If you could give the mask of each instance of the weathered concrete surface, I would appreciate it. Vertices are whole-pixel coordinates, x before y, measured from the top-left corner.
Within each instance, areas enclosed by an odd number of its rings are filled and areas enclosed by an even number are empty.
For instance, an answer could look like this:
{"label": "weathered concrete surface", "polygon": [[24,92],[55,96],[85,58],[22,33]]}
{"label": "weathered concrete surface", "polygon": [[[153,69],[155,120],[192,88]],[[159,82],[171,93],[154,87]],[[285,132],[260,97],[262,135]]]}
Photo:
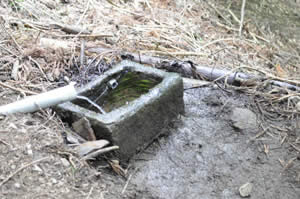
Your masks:
{"label": "weathered concrete surface", "polygon": [[97,139],[105,138],[110,140],[114,144],[120,146],[119,154],[121,159],[127,159],[137,152],[137,150],[150,142],[154,137],[158,135],[165,126],[179,114],[184,113],[183,94],[183,84],[182,79],[178,74],[165,72],[157,69],[142,66],[133,62],[125,61],[106,73],[96,81],[89,84],[80,90],[80,95],[89,95],[95,91],[94,88],[107,82],[115,75],[126,68],[128,69],[146,74],[157,76],[162,78],[162,82],[150,90],[148,93],[141,96],[127,105],[123,106],[105,114],[99,114],[79,106],[70,102],[59,105],[58,108],[62,116],[71,122],[75,121],[82,117],[86,117],[90,121],[96,135]]}

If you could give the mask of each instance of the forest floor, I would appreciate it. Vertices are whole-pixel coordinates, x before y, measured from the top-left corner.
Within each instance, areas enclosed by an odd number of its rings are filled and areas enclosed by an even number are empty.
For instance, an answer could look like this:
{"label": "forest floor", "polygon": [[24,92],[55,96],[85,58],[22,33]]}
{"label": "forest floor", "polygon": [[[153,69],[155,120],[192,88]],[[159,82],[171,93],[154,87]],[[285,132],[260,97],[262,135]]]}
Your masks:
{"label": "forest floor", "polygon": [[[0,1],[0,104],[6,104],[17,100],[25,96],[43,92],[66,84],[66,80],[76,81],[78,86],[84,84],[122,60],[122,52],[133,53],[171,60],[192,62],[197,65],[264,76],[263,82],[237,87],[220,83],[206,87],[185,90],[184,95],[186,113],[176,121],[146,150],[137,155],[128,163],[119,163],[127,173],[125,177],[118,175],[108,163],[97,164],[80,160],[77,156],[67,151],[62,134],[67,129],[71,129],[50,109],[31,113],[0,116],[0,198],[13,198],[240,198],[239,187],[246,183],[252,183],[251,198],[296,198],[300,196],[300,99],[299,92],[280,87],[267,85],[269,80],[276,80],[299,86],[300,58],[299,38],[276,32],[267,23],[261,24],[246,14],[243,28],[239,36],[239,17],[235,10],[219,3],[224,1],[163,0],[103,1],[92,0],[80,1],[75,0],[17,1]],[[285,33],[300,28],[286,23]],[[243,123],[242,119],[255,121],[250,127]],[[101,52],[95,53],[88,50],[92,48],[102,48]],[[292,9],[299,10],[299,5],[295,4]],[[232,5],[240,6],[235,0]],[[85,56],[82,56],[83,46]],[[191,86],[186,81],[185,86]]]}

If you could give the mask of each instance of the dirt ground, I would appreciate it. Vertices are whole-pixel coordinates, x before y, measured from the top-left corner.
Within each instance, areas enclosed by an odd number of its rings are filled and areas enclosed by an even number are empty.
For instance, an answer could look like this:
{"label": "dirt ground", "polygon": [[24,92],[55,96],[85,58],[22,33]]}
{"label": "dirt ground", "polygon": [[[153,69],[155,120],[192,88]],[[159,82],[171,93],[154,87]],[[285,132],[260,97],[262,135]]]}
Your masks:
{"label": "dirt ground", "polygon": [[[154,198],[240,198],[238,190],[240,186],[248,182],[253,183],[253,190],[250,198],[298,198],[300,194],[300,186],[297,177],[299,168],[299,160],[295,162],[294,170],[286,170],[278,163],[278,159],[290,160],[296,156],[288,150],[288,144],[280,145],[278,137],[269,135],[253,140],[258,131],[258,125],[256,115],[240,110],[248,110],[252,100],[238,94],[229,95],[215,88],[204,88],[202,89],[190,90],[185,92],[185,103],[186,113],[170,131],[169,136],[162,138],[143,154],[140,154],[134,164],[137,168],[131,180],[137,189],[150,192]],[[235,119],[233,115],[237,110],[239,114],[238,121],[248,117],[248,123],[240,124],[241,129],[236,128]],[[264,151],[264,146],[269,146],[270,152]]]}
{"label": "dirt ground", "polygon": [[[63,132],[69,129],[51,109],[25,114],[16,114],[0,118],[0,198],[158,198],[240,198],[239,187],[246,183],[252,183],[251,198],[300,198],[300,123],[297,102],[300,106],[299,93],[276,87],[268,87],[264,82],[256,87],[238,88],[223,84],[213,84],[199,88],[187,89],[184,93],[185,109],[186,113],[170,124],[150,146],[127,162],[121,162],[121,166],[128,172],[125,177],[118,175],[106,161],[90,162],[80,161],[77,155],[68,150],[64,143]],[[63,1],[55,0],[39,1],[30,0],[26,1],[0,1],[0,104],[6,104],[35,93],[39,93],[64,84],[66,79],[74,80],[80,85],[101,74],[115,63],[121,60],[120,52],[129,52],[178,60],[191,61],[200,65],[264,75],[268,79],[280,80],[299,86],[300,51],[298,42],[273,33],[270,27],[254,27],[255,21],[247,21],[241,38],[238,34],[239,25],[233,22],[235,17],[215,1],[204,1],[200,3],[196,1],[143,0],[125,1],[98,1],[94,0],[82,1]],[[85,60],[80,60],[80,51],[82,47],[82,40],[85,40],[85,48],[98,47],[107,49],[102,53],[91,53],[85,50]],[[67,32],[65,25],[75,25],[80,28],[80,34]],[[187,80],[185,88],[192,87]],[[87,30],[89,35],[81,36]]]}

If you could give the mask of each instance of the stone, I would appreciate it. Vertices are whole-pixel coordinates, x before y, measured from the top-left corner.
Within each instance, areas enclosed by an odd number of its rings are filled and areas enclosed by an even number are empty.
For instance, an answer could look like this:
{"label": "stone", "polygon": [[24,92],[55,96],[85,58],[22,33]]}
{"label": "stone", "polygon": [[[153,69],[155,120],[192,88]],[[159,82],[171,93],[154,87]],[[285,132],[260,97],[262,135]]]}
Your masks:
{"label": "stone", "polygon": [[57,184],[57,180],[55,178],[51,178],[52,185],[53,184]]}
{"label": "stone", "polygon": [[38,180],[39,184],[45,184],[46,183],[46,179],[42,177],[39,177]]}
{"label": "stone", "polygon": [[28,155],[31,155],[32,157],[33,153],[32,149],[31,144],[26,144],[27,151],[26,151]]}
{"label": "stone", "polygon": [[249,109],[243,108],[234,108],[232,112],[231,119],[233,126],[234,127],[239,130],[257,129],[258,128],[258,124],[256,115],[251,111]]}
{"label": "stone", "polygon": [[20,183],[16,183],[14,185],[16,189],[17,187],[17,189],[21,188],[21,187]]}
{"label": "stone", "polygon": [[32,169],[32,170],[37,172],[42,173],[43,171],[39,166],[35,165],[34,165]]}
{"label": "stone", "polygon": [[296,110],[300,112],[300,103],[299,101],[296,105]]}
{"label": "stone", "polygon": [[247,183],[243,185],[239,188],[239,190],[240,196],[243,197],[249,197],[252,191],[253,185],[252,183]]}
{"label": "stone", "polygon": [[69,161],[67,159],[63,158],[61,158],[61,161],[64,167],[69,167],[70,165]]}
{"label": "stone", "polygon": [[96,139],[96,137],[92,128],[90,124],[89,120],[88,120],[84,117],[79,120],[73,123],[72,126],[76,133],[78,133],[80,136],[89,141],[95,141]]}
{"label": "stone", "polygon": [[184,114],[183,91],[183,81],[179,74],[174,73],[170,73],[150,67],[148,67],[129,61],[123,61],[112,69],[108,71],[94,81],[89,83],[78,91],[80,96],[84,96],[91,99],[98,92],[96,99],[108,86],[108,82],[117,77],[125,71],[135,72],[142,75],[160,79],[160,82],[148,91],[132,101],[126,103],[120,107],[113,109],[102,114],[90,108],[90,104],[83,106],[79,99],[58,105],[56,109],[60,116],[71,124],[76,121],[84,117],[88,119],[93,129],[97,139],[104,139],[109,140],[111,144],[119,146],[118,156],[122,160],[127,160],[139,150],[148,144],[174,119],[180,114]]}

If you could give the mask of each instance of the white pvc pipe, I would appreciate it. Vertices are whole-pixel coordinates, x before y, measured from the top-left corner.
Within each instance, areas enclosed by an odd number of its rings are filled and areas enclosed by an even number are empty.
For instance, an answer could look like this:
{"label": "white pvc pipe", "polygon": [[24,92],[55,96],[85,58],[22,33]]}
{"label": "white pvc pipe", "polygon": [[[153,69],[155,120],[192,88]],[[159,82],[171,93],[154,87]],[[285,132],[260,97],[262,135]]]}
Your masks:
{"label": "white pvc pipe", "polygon": [[76,83],[71,83],[67,86],[59,88],[43,93],[40,94],[27,97],[24,99],[6,105],[0,106],[0,114],[6,115],[21,112],[25,113],[26,112],[32,112],[36,111],[40,109],[47,108],[61,103],[75,99],[77,96],[77,92],[74,86],[75,84]]}

